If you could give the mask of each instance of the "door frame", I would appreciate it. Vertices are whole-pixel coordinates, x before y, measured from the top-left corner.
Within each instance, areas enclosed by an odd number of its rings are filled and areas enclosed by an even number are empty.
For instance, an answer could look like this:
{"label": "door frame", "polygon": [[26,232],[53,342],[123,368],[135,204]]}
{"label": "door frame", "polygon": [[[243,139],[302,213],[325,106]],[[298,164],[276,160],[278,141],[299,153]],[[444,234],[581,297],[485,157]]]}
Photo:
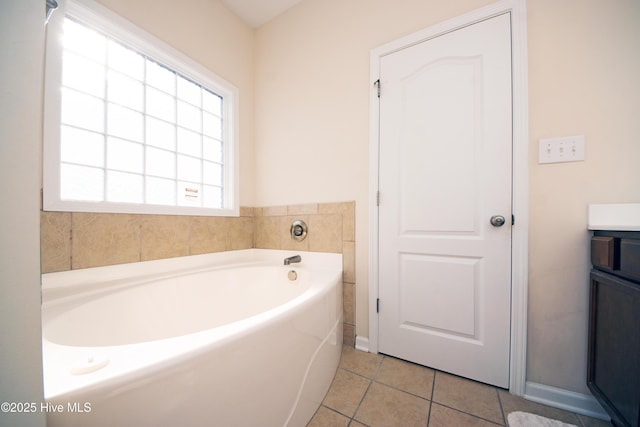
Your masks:
{"label": "door frame", "polygon": [[382,57],[415,44],[431,39],[443,34],[507,12],[511,13],[513,121],[512,198],[512,212],[515,218],[515,223],[512,229],[511,262],[511,313],[510,368],[509,391],[513,394],[521,396],[525,391],[526,368],[528,281],[528,120],[526,0],[502,0],[495,3],[435,25],[373,49],[370,54],[370,75],[372,84],[370,93],[369,192],[369,285],[369,329],[368,350],[377,354],[379,327],[378,322],[377,303],[379,292],[379,227],[378,204],[379,160],[379,106],[378,89],[375,83],[379,78],[379,64]]}

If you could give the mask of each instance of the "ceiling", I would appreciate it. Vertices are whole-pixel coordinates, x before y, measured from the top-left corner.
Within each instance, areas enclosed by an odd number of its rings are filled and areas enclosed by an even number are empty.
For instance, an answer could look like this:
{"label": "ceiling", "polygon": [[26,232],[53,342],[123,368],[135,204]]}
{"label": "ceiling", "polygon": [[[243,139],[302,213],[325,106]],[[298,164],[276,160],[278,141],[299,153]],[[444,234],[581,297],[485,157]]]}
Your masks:
{"label": "ceiling", "polygon": [[222,0],[225,4],[241,18],[245,22],[254,28],[258,27],[274,18],[301,1],[302,0]]}

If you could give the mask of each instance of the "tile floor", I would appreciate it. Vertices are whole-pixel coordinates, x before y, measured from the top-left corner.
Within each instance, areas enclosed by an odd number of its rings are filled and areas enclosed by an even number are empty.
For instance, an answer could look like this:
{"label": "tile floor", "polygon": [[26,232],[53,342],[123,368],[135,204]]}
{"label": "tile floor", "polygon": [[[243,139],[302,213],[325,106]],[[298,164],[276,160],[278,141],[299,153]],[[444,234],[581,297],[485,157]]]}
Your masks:
{"label": "tile floor", "polygon": [[524,411],[583,427],[612,427],[608,422],[537,404],[512,395],[506,391],[387,356],[362,352],[345,345],[337,373],[323,403],[306,427],[348,426],[353,427],[371,426],[400,427],[426,426],[433,427],[461,427],[465,426],[484,427],[506,426],[507,414],[514,411]]}

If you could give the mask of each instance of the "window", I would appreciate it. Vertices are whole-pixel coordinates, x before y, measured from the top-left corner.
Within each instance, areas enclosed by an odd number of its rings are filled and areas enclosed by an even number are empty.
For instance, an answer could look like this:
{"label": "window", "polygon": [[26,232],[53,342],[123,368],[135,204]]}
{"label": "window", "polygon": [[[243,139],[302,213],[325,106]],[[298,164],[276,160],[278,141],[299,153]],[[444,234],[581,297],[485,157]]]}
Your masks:
{"label": "window", "polygon": [[203,67],[93,1],[66,1],[48,23],[43,180],[45,210],[206,215],[238,215],[237,191],[238,163],[235,124],[237,120],[237,89]]}

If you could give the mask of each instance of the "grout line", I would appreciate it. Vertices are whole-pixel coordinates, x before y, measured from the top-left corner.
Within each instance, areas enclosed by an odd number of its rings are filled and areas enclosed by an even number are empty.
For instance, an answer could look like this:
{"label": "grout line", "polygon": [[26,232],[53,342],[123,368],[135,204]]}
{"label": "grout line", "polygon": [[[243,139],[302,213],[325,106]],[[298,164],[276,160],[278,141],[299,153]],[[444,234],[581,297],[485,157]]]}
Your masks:
{"label": "grout line", "polygon": [[320,408],[324,408],[328,410],[346,418],[349,419],[349,424],[353,418],[335,409],[330,407],[323,404],[321,404],[316,411],[311,419],[313,419],[320,409]]}
{"label": "grout line", "polygon": [[373,380],[369,378],[369,383],[366,389],[355,410],[353,414],[350,418],[350,420],[349,424],[350,424],[354,421],[356,421],[362,424],[365,424],[355,419],[355,417],[359,410],[371,387],[372,383],[373,385]]}
{"label": "grout line", "polygon": [[73,262],[73,258],[74,238],[73,228],[74,220],[74,216],[72,212],[70,212],[69,238],[69,270],[73,270],[74,269]]}
{"label": "grout line", "polygon": [[410,391],[403,389],[397,387],[377,380],[378,379],[372,379],[372,382],[374,382],[381,385],[391,389],[394,390],[401,392],[420,399],[428,401],[432,401],[433,396],[433,394],[431,399],[425,397]]}
{"label": "grout line", "polygon": [[370,389],[378,374],[380,368],[385,357],[384,354],[378,362],[376,367],[370,379],[359,374],[346,369],[345,370],[359,376],[368,379],[369,383],[358,404],[353,414],[350,418],[349,425],[355,421],[361,424],[366,425],[361,421],[354,419],[359,410]]}
{"label": "grout line", "polygon": [[359,410],[370,389],[378,374],[383,361],[386,356],[383,355],[378,362],[376,367],[372,375],[372,378],[369,378],[369,385],[368,385],[366,390],[357,406],[350,423],[354,421],[361,422],[354,419]]}
{"label": "grout line", "polygon": [[431,411],[433,406],[433,402],[432,400],[428,400],[429,403],[427,412],[426,421],[426,426],[428,427],[430,421]]}
{"label": "grout line", "polygon": [[[440,402],[434,400],[435,394],[435,387],[438,375],[443,374],[452,375],[445,372],[434,369],[435,373],[433,385],[432,396],[432,404],[434,403],[446,408],[450,409],[459,413],[465,414],[474,418],[482,420],[488,422],[497,426],[507,426],[505,419],[504,413],[498,391],[496,387],[489,385],[495,391],[499,407],[501,418],[502,416],[502,424],[493,420],[485,418],[480,416]],[[477,381],[472,380],[464,379],[470,381],[475,382]]]}
{"label": "grout line", "polygon": [[431,390],[431,399],[429,399],[429,407],[427,415],[427,427],[428,427],[430,420],[432,410],[434,401],[434,397],[435,389],[436,379],[438,372],[439,371],[434,370],[433,369],[434,373]]}
{"label": "grout line", "polygon": [[352,417],[349,421],[348,426],[351,426],[355,424],[353,423],[358,423],[363,426],[368,427],[370,427],[370,425],[365,423],[361,421],[359,421],[353,418]]}
{"label": "grout line", "polygon": [[500,406],[500,411],[502,415],[503,423],[504,426],[508,426],[507,419],[500,394],[498,389],[495,389],[498,398],[499,408]]}

